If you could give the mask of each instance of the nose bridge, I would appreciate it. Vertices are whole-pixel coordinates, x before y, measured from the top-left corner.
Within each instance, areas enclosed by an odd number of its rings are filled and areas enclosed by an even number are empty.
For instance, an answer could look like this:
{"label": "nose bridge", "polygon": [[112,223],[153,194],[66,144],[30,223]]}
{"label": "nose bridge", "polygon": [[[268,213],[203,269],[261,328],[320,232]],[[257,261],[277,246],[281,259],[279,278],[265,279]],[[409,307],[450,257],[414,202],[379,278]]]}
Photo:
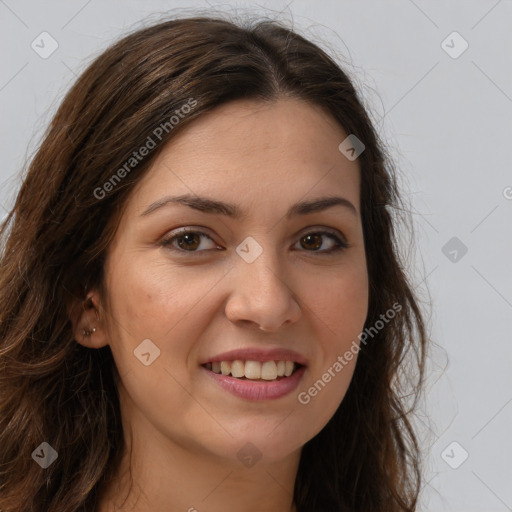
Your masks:
{"label": "nose bridge", "polygon": [[235,262],[235,274],[234,285],[227,305],[226,314],[232,321],[241,320],[247,320],[258,324],[267,330],[276,328],[288,321],[296,321],[300,313],[300,308],[298,303],[283,271],[282,263],[277,252],[269,244],[270,235],[263,241],[261,236],[258,243],[254,238],[249,237],[237,247],[237,258]]}
{"label": "nose bridge", "polygon": [[254,238],[250,237],[240,244],[236,251],[240,258],[238,262],[240,279],[245,284],[244,288],[251,287],[251,292],[255,292],[254,288],[263,292],[280,293],[284,287],[288,292],[288,288],[285,286],[281,263],[277,253],[271,246],[269,241],[271,237],[267,236],[264,242],[260,236],[258,243]]}
{"label": "nose bridge", "polygon": [[273,292],[284,290],[289,291],[284,282],[284,275],[283,275],[281,263],[278,256],[275,251],[267,247],[260,256],[252,263],[246,263],[243,272],[251,278],[254,278],[257,285],[259,285],[261,289]]}

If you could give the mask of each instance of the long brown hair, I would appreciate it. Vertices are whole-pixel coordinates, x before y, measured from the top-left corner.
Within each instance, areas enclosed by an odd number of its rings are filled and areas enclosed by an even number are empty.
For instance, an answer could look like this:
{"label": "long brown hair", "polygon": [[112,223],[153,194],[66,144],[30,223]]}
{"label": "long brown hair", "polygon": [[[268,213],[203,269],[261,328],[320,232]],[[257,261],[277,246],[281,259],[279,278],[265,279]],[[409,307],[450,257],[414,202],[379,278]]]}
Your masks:
{"label": "long brown hair", "polygon": [[[321,106],[350,134],[355,134],[366,146],[359,158],[361,169],[361,210],[370,286],[369,311],[365,326],[370,328],[397,302],[402,309],[361,348],[353,379],[344,400],[324,429],[303,447],[294,493],[299,512],[355,510],[363,512],[415,511],[421,480],[421,457],[407,408],[402,399],[404,376],[417,397],[422,388],[427,336],[419,303],[403,270],[397,242],[397,223],[402,204],[394,169],[352,83],[336,62],[316,45],[275,21],[254,21],[243,25],[218,17],[198,16],[161,22],[124,37],[95,59],[77,80],[59,107],[27,172],[14,205],[0,229],[0,509],[6,512],[40,511],[67,512],[96,510],[101,486],[117,472],[124,444],[116,382],[116,367],[109,347],[91,350],[75,342],[68,310],[73,301],[83,301],[89,289],[104,284],[103,263],[129,196],[163,146],[193,120],[220,105],[241,98],[271,102],[288,95]],[[110,187],[103,187],[160,126],[192,100],[196,102],[172,129],[163,130],[150,154],[128,170]],[[58,453],[57,459],[44,470],[31,457],[42,442],[48,442]]]}

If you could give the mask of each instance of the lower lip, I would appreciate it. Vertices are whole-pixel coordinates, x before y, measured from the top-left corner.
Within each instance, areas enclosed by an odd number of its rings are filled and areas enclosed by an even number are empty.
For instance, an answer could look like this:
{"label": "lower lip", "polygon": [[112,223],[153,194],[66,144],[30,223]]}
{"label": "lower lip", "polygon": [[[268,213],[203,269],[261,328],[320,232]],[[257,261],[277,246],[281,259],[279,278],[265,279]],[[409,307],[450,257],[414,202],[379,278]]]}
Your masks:
{"label": "lower lip", "polygon": [[276,399],[280,398],[292,392],[298,385],[304,374],[306,368],[302,366],[290,376],[280,380],[264,382],[265,381],[241,380],[233,377],[215,373],[203,367],[207,374],[213,379],[222,387],[234,395],[241,398],[254,401],[262,401]]}

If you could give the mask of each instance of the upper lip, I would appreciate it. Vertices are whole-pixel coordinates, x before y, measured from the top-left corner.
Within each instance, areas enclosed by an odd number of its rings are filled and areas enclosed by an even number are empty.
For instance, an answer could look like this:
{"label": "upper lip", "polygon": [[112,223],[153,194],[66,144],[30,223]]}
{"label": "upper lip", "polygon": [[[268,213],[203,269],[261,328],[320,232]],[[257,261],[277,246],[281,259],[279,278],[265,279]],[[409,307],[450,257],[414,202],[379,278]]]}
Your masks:
{"label": "upper lip", "polygon": [[248,348],[244,349],[236,349],[213,356],[199,363],[202,365],[213,362],[240,360],[247,361],[247,360],[264,362],[267,361],[288,361],[292,361],[302,365],[307,365],[307,360],[302,355],[292,350],[281,348],[270,349],[252,348]]}

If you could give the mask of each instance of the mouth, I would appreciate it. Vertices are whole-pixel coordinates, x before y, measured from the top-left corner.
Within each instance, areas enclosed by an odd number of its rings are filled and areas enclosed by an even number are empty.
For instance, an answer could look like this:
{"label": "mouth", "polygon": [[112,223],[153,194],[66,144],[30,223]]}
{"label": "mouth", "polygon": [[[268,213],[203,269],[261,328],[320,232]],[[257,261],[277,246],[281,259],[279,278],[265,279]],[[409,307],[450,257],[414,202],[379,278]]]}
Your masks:
{"label": "mouth", "polygon": [[292,376],[305,366],[295,361],[287,360],[270,360],[266,361],[244,360],[236,359],[230,360],[208,362],[202,365],[205,369],[215,374],[235,378],[242,381],[251,381],[270,382],[282,380]]}
{"label": "mouth", "polygon": [[207,376],[224,390],[238,398],[246,401],[255,402],[274,400],[290,395],[299,385],[304,376],[306,365],[288,359],[270,359],[260,354],[259,358],[264,360],[246,359],[248,360],[239,359],[229,360],[223,356],[223,360],[210,361],[200,365]]}

